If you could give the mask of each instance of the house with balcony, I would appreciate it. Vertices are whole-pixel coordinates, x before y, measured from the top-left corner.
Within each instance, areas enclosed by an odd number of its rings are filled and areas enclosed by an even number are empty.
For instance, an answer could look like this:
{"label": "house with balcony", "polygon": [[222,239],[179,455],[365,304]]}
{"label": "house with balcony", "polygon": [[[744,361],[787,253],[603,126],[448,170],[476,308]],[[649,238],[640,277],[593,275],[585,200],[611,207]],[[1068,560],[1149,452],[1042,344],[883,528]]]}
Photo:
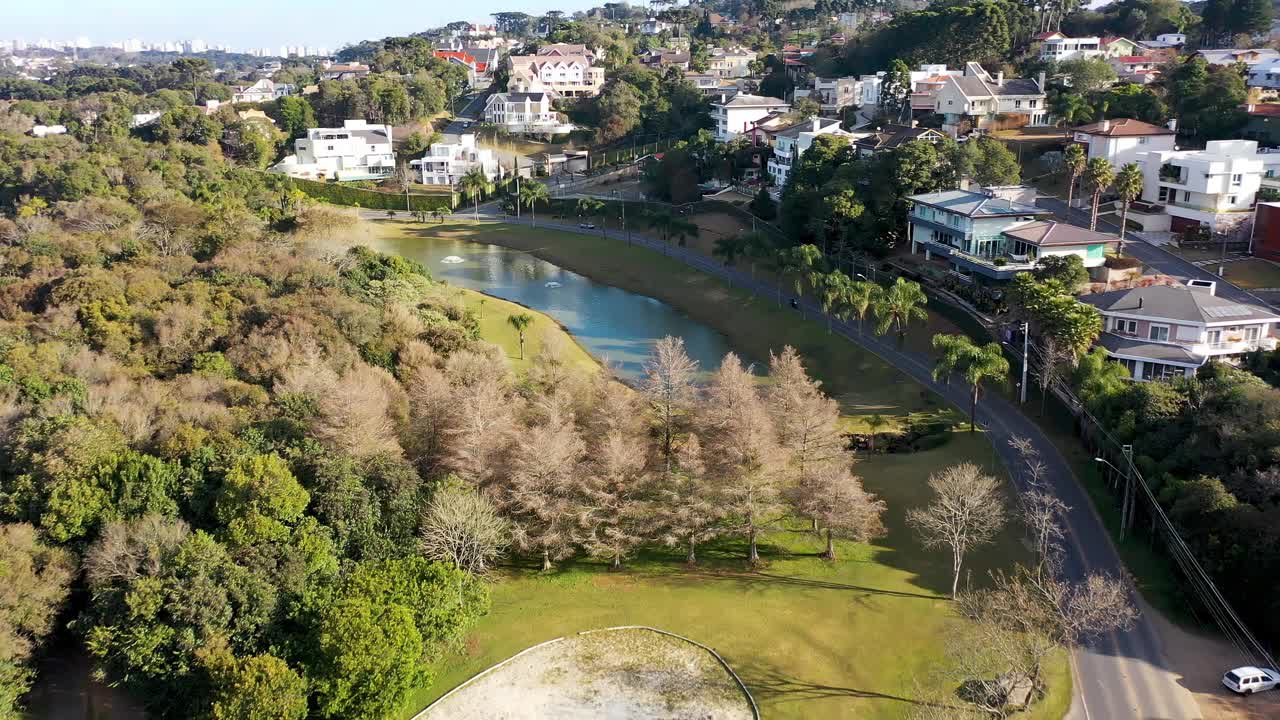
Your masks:
{"label": "house with balcony", "polygon": [[1089,159],[1102,158],[1108,160],[1117,169],[1128,163],[1136,162],[1139,153],[1151,151],[1171,151],[1175,149],[1176,132],[1168,128],[1134,119],[1117,119],[1101,121],[1077,127],[1072,130],[1074,142],[1082,146]]}
{"label": "house with balcony", "polygon": [[433,143],[422,158],[412,160],[409,164],[418,171],[421,183],[425,185],[437,185],[456,186],[461,178],[474,168],[480,168],[490,182],[498,178],[501,173],[498,159],[494,151],[477,147],[475,134],[466,133],[459,136],[459,143]]}
{"label": "house with balcony", "polygon": [[711,116],[716,125],[716,139],[720,142],[729,142],[740,135],[749,132],[756,123],[772,113],[786,113],[790,111],[790,104],[780,99],[740,93],[731,97],[723,96],[711,104]]}
{"label": "house with balcony", "polygon": [[1259,306],[1236,302],[1216,295],[1214,282],[1204,282],[1199,286],[1154,286],[1084,295],[1077,299],[1100,310],[1104,320],[1104,330],[1096,342],[1112,358],[1126,366],[1132,379],[1139,381],[1161,380],[1192,375],[1209,360],[1237,363],[1243,354],[1258,349],[1274,349],[1276,345],[1275,323],[1280,321],[1280,316]]}
{"label": "house with balcony", "polygon": [[818,103],[823,114],[831,116],[838,115],[844,108],[859,105],[860,94],[859,81],[857,77],[850,76],[835,78],[816,78],[809,96]]}
{"label": "house with balcony", "polygon": [[483,115],[485,122],[495,125],[513,134],[542,134],[553,135],[568,134],[574,129],[573,125],[562,120],[560,114],[553,109],[550,95],[545,92],[509,93],[494,93],[487,99]]}
{"label": "house with balcony", "polygon": [[743,78],[751,75],[750,65],[758,56],[756,52],[741,47],[725,48],[713,48],[710,52],[708,60],[708,72],[715,74],[723,78]]}
{"label": "house with balcony", "polygon": [[549,92],[555,98],[593,97],[598,94],[604,83],[604,69],[593,65],[590,56],[583,54],[562,54],[558,52],[544,54],[545,48],[536,55],[512,55],[508,57],[509,71],[508,91],[519,93]]}
{"label": "house with balcony", "polygon": [[1072,38],[1060,32],[1045,32],[1034,37],[1040,42],[1040,59],[1046,61],[1050,60],[1060,62],[1071,60],[1103,57],[1105,53],[1101,45],[1101,39],[1097,37],[1088,37]]}
{"label": "house with balcony", "polygon": [[272,101],[296,93],[296,88],[293,84],[277,83],[269,79],[261,79],[248,86],[238,86],[234,88],[232,100],[235,103],[263,103]]}
{"label": "house with balcony", "polygon": [[798,123],[789,128],[776,133],[772,156],[767,163],[767,171],[774,185],[778,187],[784,186],[791,169],[819,135],[833,135],[850,138],[855,136],[841,129],[839,120],[824,118],[813,118]]}
{"label": "house with balcony", "polygon": [[1033,270],[1041,258],[1053,255],[1079,255],[1087,268],[1104,264],[1107,250],[1119,242],[1116,237],[1050,220],[1053,212],[1030,205],[1027,188],[1016,186],[1008,188],[985,188],[981,191],[949,190],[910,196],[911,206],[907,219],[912,254],[924,253],[927,262],[937,256],[945,260],[953,272],[966,279],[982,278],[988,281],[1008,281],[1018,273]]}
{"label": "house with balcony", "polygon": [[1206,226],[1213,232],[1230,232],[1248,222],[1263,177],[1280,166],[1280,153],[1261,153],[1255,140],[1222,140],[1208,142],[1204,150],[1155,150],[1137,153],[1135,160],[1143,170],[1144,185],[1141,200],[1130,209],[1129,218],[1147,232],[1184,232]]}
{"label": "house with balcony", "polygon": [[1019,78],[1006,79],[1002,71],[993,77],[978,64],[967,63],[963,76],[948,76],[936,96],[936,111],[943,115],[943,131],[953,138],[966,134],[971,130],[986,131],[1027,126],[1042,126],[1048,124],[1050,119],[1044,89],[1044,72],[1036,80]]}
{"label": "house with balcony", "polygon": [[723,78],[715,74],[689,71],[685,73],[685,78],[706,97],[715,97],[720,95],[733,96],[742,90],[742,80]]}
{"label": "house with balcony", "polygon": [[385,179],[394,172],[396,165],[392,142],[392,129],[390,125],[370,124],[363,119],[345,120],[343,128],[313,128],[307,130],[306,136],[295,141],[295,152],[270,169],[274,172],[305,179],[345,181]]}

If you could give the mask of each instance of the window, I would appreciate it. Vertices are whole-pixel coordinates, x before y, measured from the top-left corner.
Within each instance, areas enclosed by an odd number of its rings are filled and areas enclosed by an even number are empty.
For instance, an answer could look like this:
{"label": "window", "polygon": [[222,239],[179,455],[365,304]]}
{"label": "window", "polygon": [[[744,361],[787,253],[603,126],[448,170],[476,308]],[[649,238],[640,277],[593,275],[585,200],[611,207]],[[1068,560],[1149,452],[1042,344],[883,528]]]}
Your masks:
{"label": "window", "polygon": [[1244,335],[1246,342],[1255,343],[1259,340],[1261,333],[1261,329],[1257,326],[1249,326],[1244,329]]}
{"label": "window", "polygon": [[1022,105],[1022,101],[1020,100],[1015,100],[1014,103],[1014,108],[1017,109],[1021,109]]}
{"label": "window", "polygon": [[1211,345],[1215,345],[1221,342],[1221,330],[1211,330],[1207,332],[1207,343]]}
{"label": "window", "polygon": [[1167,342],[1169,339],[1169,327],[1164,325],[1151,325],[1149,331],[1149,339],[1153,341],[1162,342]]}
{"label": "window", "polygon": [[1237,201],[1237,196],[1233,195],[1229,196],[1228,197],[1228,204],[1233,205],[1235,205]]}
{"label": "window", "polygon": [[1242,174],[1237,173],[1232,175],[1231,182],[1232,185],[1240,185],[1242,182]]}
{"label": "window", "polygon": [[1182,200],[1185,202],[1189,202],[1191,198],[1190,197],[1191,193],[1188,191],[1184,191],[1183,194]]}
{"label": "window", "polygon": [[1120,334],[1133,335],[1137,335],[1137,322],[1134,320],[1129,320],[1117,318],[1113,320],[1112,331]]}
{"label": "window", "polygon": [[1145,136],[1142,136],[1138,138],[1138,144],[1143,145],[1148,144],[1149,140],[1149,138]]}
{"label": "window", "polygon": [[1028,104],[1029,108],[1033,108],[1033,109],[1038,107],[1038,101],[1036,100],[1030,100]]}

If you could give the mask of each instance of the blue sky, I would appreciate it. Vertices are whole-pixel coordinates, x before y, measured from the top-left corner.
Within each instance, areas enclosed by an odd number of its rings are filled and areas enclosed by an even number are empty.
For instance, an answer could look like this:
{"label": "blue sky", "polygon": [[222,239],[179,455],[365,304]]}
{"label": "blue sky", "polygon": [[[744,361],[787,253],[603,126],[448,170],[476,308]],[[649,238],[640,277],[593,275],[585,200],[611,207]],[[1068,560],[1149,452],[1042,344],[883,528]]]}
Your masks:
{"label": "blue sky", "polygon": [[20,37],[30,42],[42,37],[60,41],[86,35],[95,44],[132,38],[151,41],[200,39],[241,48],[305,44],[335,49],[344,43],[418,31],[455,20],[490,21],[489,13],[500,11],[521,11],[533,14],[556,8],[570,13],[600,4],[600,0],[327,0],[5,0],[0,15],[0,38],[8,40]]}

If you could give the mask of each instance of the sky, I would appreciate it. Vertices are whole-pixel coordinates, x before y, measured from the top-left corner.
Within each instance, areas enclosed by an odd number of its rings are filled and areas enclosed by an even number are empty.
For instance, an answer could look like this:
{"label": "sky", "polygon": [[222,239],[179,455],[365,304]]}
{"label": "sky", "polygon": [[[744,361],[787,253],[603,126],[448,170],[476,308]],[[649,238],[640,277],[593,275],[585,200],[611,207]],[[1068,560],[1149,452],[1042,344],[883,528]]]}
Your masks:
{"label": "sky", "polygon": [[405,35],[456,20],[491,22],[490,12],[518,11],[536,14],[555,9],[571,12],[601,4],[602,0],[398,0],[162,0],[3,0],[0,12],[0,40],[21,38],[30,43],[43,37],[53,40],[67,40],[86,35],[94,45],[135,38],[149,42],[192,39],[239,48],[305,44],[335,50],[344,44],[393,35]]}

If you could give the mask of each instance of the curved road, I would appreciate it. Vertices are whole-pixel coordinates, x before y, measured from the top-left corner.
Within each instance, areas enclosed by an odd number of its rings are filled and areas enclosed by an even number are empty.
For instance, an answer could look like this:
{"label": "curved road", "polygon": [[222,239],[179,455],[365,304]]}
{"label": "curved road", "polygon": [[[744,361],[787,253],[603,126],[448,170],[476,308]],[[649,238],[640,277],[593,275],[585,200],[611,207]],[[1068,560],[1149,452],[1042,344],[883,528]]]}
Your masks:
{"label": "curved road", "polygon": [[[1160,637],[1148,615],[1151,611],[1139,602],[1143,612],[1131,631],[1110,634],[1072,652],[1076,692],[1068,718],[1075,720],[1199,720],[1202,716],[1192,696],[1169,667]],[[1066,459],[1035,423],[1004,397],[991,393],[978,407],[977,420],[991,435],[992,442],[1019,488],[1023,488],[1027,479],[1015,471],[1020,460],[1008,442],[1015,437],[1029,438],[1041,451],[1050,486],[1070,509],[1066,518],[1066,556],[1063,569],[1071,579],[1082,579],[1092,572],[1128,577],[1107,531]],[[921,353],[899,350],[892,340],[858,332],[857,326],[835,319],[833,331],[868,350],[967,413],[969,397],[962,384],[941,384],[932,378],[933,359]],[[777,289],[697,253],[632,232],[628,242],[662,253],[755,294],[774,299]],[[542,221],[539,226],[627,242],[627,236],[616,230],[583,230],[572,224]],[[481,207],[481,220],[530,225],[528,220],[502,216],[493,203]],[[806,316],[822,317],[822,310],[810,300],[801,301]]]}

